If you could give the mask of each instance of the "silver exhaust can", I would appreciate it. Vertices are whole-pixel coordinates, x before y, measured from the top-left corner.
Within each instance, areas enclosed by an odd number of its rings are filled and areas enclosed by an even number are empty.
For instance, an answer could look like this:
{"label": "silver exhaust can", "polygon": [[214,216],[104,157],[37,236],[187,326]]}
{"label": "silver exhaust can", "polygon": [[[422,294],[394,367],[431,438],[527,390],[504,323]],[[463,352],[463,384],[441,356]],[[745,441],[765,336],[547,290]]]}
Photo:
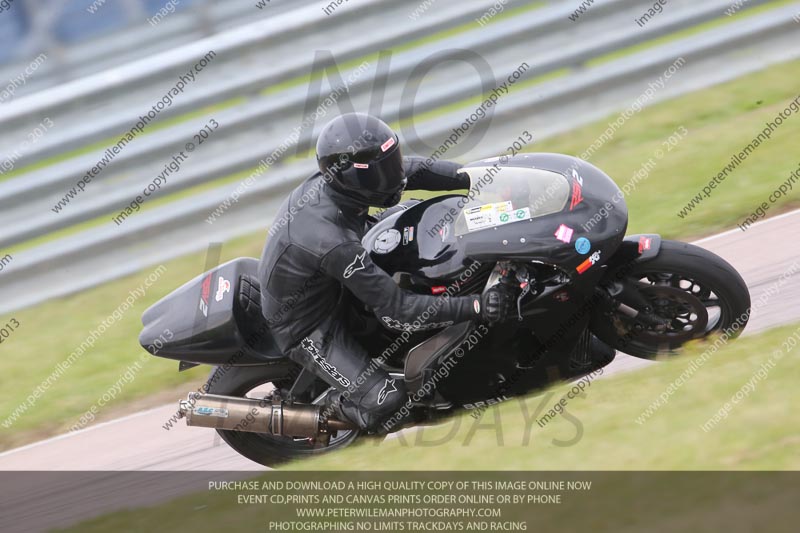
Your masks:
{"label": "silver exhaust can", "polygon": [[276,396],[270,399],[257,399],[195,393],[190,393],[187,399],[179,402],[179,414],[185,417],[189,426],[213,428],[213,429],[262,433],[287,437],[316,438],[333,430],[357,429],[350,424],[332,419],[326,420],[322,419],[320,406],[303,404],[291,404]]}

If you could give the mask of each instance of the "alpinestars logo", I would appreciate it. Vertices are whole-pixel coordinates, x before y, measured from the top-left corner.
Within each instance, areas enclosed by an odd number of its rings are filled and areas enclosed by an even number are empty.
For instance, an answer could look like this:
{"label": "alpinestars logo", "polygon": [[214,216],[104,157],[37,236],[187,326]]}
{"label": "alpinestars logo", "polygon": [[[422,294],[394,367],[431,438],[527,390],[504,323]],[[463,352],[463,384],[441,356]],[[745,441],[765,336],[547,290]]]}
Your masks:
{"label": "alpinestars logo", "polygon": [[344,376],[332,365],[325,360],[314,343],[312,339],[307,337],[302,340],[301,345],[312,357],[319,366],[339,383],[345,387],[348,387],[351,383],[349,379]]}
{"label": "alpinestars logo", "polygon": [[382,405],[390,394],[397,391],[395,383],[395,377],[390,379],[386,379],[384,387],[379,391],[377,403],[378,405]]}
{"label": "alpinestars logo", "polygon": [[438,329],[453,325],[453,321],[449,321],[440,323],[435,323],[423,324],[415,322],[414,324],[403,323],[397,320],[387,316],[383,316],[382,321],[390,328],[405,331],[422,331],[434,329]]}
{"label": "alpinestars logo", "polygon": [[342,276],[346,279],[349,278],[357,271],[365,269],[364,260],[366,254],[366,250],[356,256],[352,263],[347,266]]}

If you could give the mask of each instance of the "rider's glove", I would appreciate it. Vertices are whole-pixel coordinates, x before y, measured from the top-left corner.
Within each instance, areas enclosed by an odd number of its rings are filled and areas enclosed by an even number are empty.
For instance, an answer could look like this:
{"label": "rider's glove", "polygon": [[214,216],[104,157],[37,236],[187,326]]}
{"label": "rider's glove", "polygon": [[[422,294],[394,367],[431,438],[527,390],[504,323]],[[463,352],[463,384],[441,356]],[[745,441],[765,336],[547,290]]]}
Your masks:
{"label": "rider's glove", "polygon": [[494,286],[487,290],[481,297],[481,317],[482,321],[488,324],[494,324],[500,322],[505,321],[514,303],[514,295],[511,289],[502,283]]}
{"label": "rider's glove", "polygon": [[456,177],[457,184],[453,189],[471,189],[471,182],[469,174],[464,172],[458,171]]}

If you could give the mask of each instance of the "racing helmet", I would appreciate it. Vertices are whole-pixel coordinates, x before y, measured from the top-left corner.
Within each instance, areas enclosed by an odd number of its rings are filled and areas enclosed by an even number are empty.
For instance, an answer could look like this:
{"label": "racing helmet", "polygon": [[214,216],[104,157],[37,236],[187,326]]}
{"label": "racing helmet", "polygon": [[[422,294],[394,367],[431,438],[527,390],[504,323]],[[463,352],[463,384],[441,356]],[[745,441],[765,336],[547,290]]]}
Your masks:
{"label": "racing helmet", "polygon": [[349,113],[337,117],[324,126],[317,140],[316,153],[318,164],[324,178],[334,190],[362,205],[385,208],[398,204],[407,182],[404,171],[398,136],[388,125],[378,118],[360,113]]}

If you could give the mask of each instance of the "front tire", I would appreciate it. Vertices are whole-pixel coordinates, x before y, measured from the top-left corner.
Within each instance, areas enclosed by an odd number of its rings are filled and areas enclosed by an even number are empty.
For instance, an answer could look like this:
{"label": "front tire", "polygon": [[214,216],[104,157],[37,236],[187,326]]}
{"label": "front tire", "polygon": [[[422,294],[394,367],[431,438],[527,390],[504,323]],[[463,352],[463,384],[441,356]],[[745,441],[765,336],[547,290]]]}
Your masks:
{"label": "front tire", "polygon": [[633,356],[648,359],[663,355],[675,355],[680,347],[691,340],[702,338],[715,333],[730,332],[729,337],[736,337],[742,332],[749,318],[750,296],[746,283],[735,269],[723,259],[709,251],[691,244],[664,240],[656,258],[635,265],[626,277],[626,281],[636,287],[639,293],[648,303],[647,311],[668,322],[663,330],[616,311],[597,312],[592,318],[592,329],[599,338],[616,349]]}
{"label": "front tire", "polygon": [[[222,439],[237,452],[248,459],[266,466],[274,467],[291,460],[306,458],[340,449],[350,444],[360,435],[360,431],[346,431],[332,437],[329,446],[315,446],[306,439],[297,439],[250,432],[226,430],[216,430]],[[264,393],[254,393],[255,389],[270,384],[279,389],[289,389],[294,382],[299,371],[299,367],[291,362],[282,362],[263,366],[231,367],[226,370],[222,367],[215,367],[209,377],[209,394],[243,397],[264,398]]]}

